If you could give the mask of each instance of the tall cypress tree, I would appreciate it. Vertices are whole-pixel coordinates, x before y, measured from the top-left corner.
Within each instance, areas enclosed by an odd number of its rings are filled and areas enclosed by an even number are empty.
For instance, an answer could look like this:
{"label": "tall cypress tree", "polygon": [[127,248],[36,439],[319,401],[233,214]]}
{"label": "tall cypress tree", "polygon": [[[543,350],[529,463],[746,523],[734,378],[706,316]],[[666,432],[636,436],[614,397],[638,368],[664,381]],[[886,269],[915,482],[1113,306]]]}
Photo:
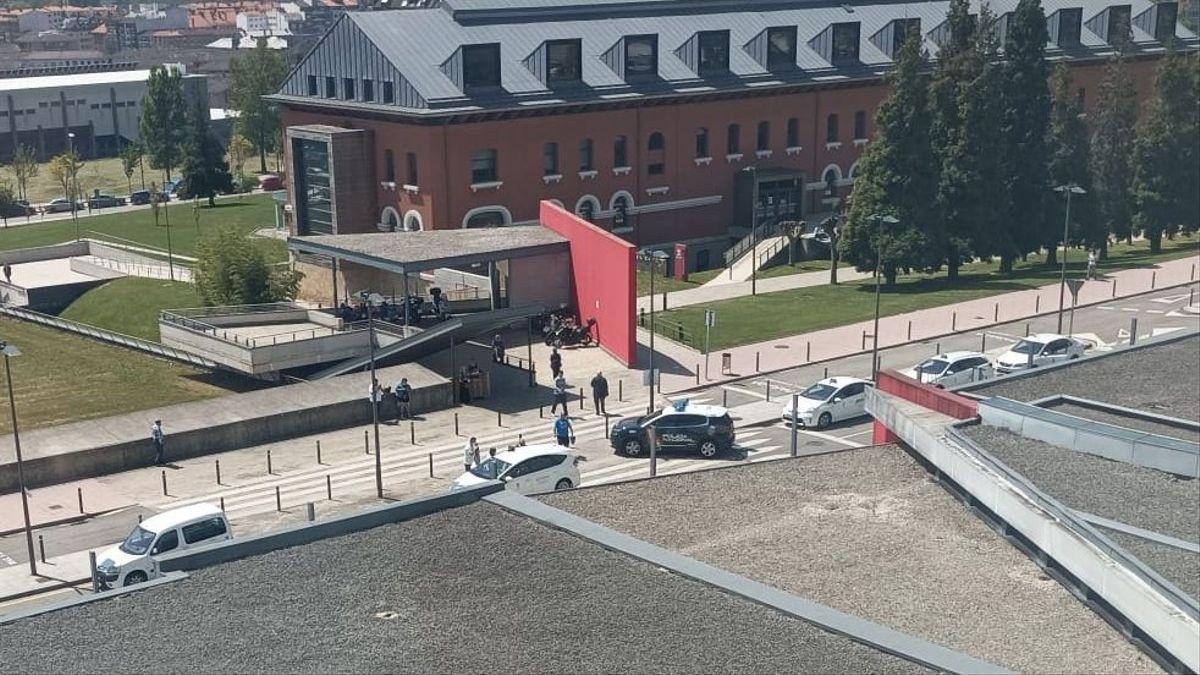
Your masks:
{"label": "tall cypress tree", "polygon": [[[902,47],[888,76],[889,94],[880,105],[876,118],[877,134],[861,160],[847,222],[839,242],[846,259],[861,269],[874,269],[878,255],[882,256],[882,271],[888,285],[894,284],[898,271],[911,268],[925,269],[938,265],[940,254],[930,245],[924,229],[934,222],[932,210],[936,182],[928,169],[934,162],[930,146],[927,79],[922,73],[923,60],[918,36],[913,35]],[[890,226],[874,216],[892,215],[899,223]]]}
{"label": "tall cypress tree", "polygon": [[182,171],[184,183],[184,196],[206,197],[210,206],[214,205],[215,193],[232,191],[232,181],[225,155],[224,149],[216,138],[211,134],[207,110],[198,101],[188,118],[187,136],[184,148],[184,159]]}
{"label": "tall cypress tree", "polygon": [[171,170],[179,164],[184,135],[186,131],[186,114],[181,75],[177,69],[154,65],[151,69],[146,92],[140,104],[140,141],[145,149],[151,167],[164,170],[166,179],[170,179]]}
{"label": "tall cypress tree", "polygon": [[[1071,206],[1071,225],[1068,242],[1081,242],[1090,248],[1099,248],[1107,233],[1096,218],[1089,166],[1090,162],[1089,132],[1073,89],[1069,68],[1061,62],[1054,70],[1051,80],[1051,96],[1052,102],[1049,145],[1050,159],[1049,167],[1050,181],[1053,186],[1076,184],[1085,190],[1087,194],[1073,199]],[[1065,217],[1065,198],[1052,199],[1051,220],[1045,243],[1047,250],[1047,264],[1057,264],[1057,247],[1061,242],[1061,227]]]}
{"label": "tall cypress tree", "polygon": [[1019,0],[1015,11],[1010,15],[1004,50],[1003,98],[1005,111],[1004,138],[1007,145],[1006,151],[1009,206],[1006,229],[1013,234],[1008,249],[1000,250],[1002,271],[1011,271],[1014,259],[1036,250],[1052,236],[1047,233],[1052,227],[1049,221],[1051,187],[1049,177],[1047,139],[1051,107],[1045,51],[1048,35],[1045,14],[1040,0]]}
{"label": "tall cypress tree", "polygon": [[1107,255],[1107,236],[1111,234],[1119,239],[1129,240],[1132,236],[1131,221],[1133,210],[1132,179],[1132,165],[1131,160],[1137,115],[1136,95],[1123,57],[1119,55],[1110,60],[1106,67],[1104,77],[1099,88],[1094,118],[1091,160],[1092,183],[1095,189],[1093,193],[1099,224],[1105,234],[1101,242],[1101,256]]}

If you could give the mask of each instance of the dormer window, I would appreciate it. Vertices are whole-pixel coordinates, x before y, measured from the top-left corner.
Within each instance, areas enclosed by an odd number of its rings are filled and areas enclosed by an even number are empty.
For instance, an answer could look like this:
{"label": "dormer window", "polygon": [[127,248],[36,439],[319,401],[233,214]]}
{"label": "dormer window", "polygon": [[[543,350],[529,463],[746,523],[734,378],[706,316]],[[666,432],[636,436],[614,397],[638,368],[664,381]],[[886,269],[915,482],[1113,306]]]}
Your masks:
{"label": "dormer window", "polygon": [[657,34],[629,36],[624,39],[624,76],[626,80],[632,80],[650,78],[657,76],[658,48]]}
{"label": "dormer window", "polygon": [[797,51],[797,30],[795,26],[772,27],[767,30],[767,67],[768,71],[788,70],[796,67]]}
{"label": "dormer window", "polygon": [[908,39],[913,36],[920,40],[921,28],[921,22],[919,18],[903,18],[891,21],[875,34],[870,37],[870,41],[891,59],[895,60],[897,56]]}
{"label": "dormer window", "polygon": [[698,33],[698,50],[697,73],[702,76],[715,75],[727,73],[729,69],[729,31],[725,30],[718,31],[704,31]]}
{"label": "dormer window", "polygon": [[832,25],[832,39],[830,63],[836,66],[852,64],[859,62],[860,23],[856,22],[846,22]]}
{"label": "dormer window", "polygon": [[499,87],[501,83],[500,44],[466,45],[462,47],[462,53],[463,85],[464,91],[480,88]]}
{"label": "dormer window", "polygon": [[1178,20],[1178,5],[1174,2],[1159,2],[1155,4],[1156,17],[1155,15],[1154,36],[1158,42],[1163,43],[1173,40],[1175,36],[1176,24]]}
{"label": "dormer window", "polygon": [[1108,44],[1115,46],[1126,44],[1131,40],[1131,8],[1128,4],[1118,6],[1112,6],[1107,9],[1108,16],[1107,29],[1105,40]]}
{"label": "dormer window", "polygon": [[581,78],[581,41],[577,39],[555,40],[546,42],[546,84],[579,82]]}
{"label": "dormer window", "polygon": [[1057,11],[1057,25],[1055,39],[1057,46],[1064,49],[1074,48],[1080,46],[1081,42],[1082,8],[1064,8]]}

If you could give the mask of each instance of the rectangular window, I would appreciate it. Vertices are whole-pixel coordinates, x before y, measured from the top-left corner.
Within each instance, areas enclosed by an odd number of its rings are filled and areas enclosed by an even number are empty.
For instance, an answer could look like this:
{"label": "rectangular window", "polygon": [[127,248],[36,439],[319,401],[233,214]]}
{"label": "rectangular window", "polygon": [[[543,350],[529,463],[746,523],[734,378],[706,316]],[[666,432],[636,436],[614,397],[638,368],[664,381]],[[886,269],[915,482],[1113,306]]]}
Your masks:
{"label": "rectangular window", "polygon": [[310,96],[318,96],[318,83],[316,75],[308,75],[306,79],[307,85],[307,94]]}
{"label": "rectangular window", "polygon": [[555,142],[546,142],[543,147],[543,176],[559,175],[558,154],[558,144]]}
{"label": "rectangular window", "polygon": [[472,184],[497,182],[499,178],[498,169],[498,152],[493,149],[482,149],[474,152],[471,157],[471,180]]}
{"label": "rectangular window", "polygon": [[729,69],[729,31],[725,30],[718,31],[703,31],[698,33],[698,52],[697,73],[702,76],[727,73]]}
{"label": "rectangular window", "polygon": [[624,74],[626,80],[653,77],[657,75],[657,35],[651,34],[649,35],[626,36],[624,43],[625,59]]}
{"label": "rectangular window", "polygon": [[837,114],[830,114],[827,119],[827,127],[826,142],[831,143],[838,142],[839,132],[839,122]]}
{"label": "rectangular window", "polygon": [[388,104],[395,104],[394,84],[389,81],[384,81],[382,89],[383,103]]}
{"label": "rectangular window", "polygon": [[792,148],[800,146],[798,118],[789,118],[787,122],[787,128],[786,132],[787,136],[787,147]]}
{"label": "rectangular window", "polygon": [[1082,8],[1067,8],[1059,10],[1059,17],[1057,43],[1060,48],[1079,47],[1081,38]]}
{"label": "rectangular window", "polygon": [[733,154],[740,154],[740,125],[736,124],[730,124],[727,129],[727,153],[732,155]]}
{"label": "rectangular window", "polygon": [[499,87],[501,80],[500,45],[494,44],[466,45],[462,47],[463,90],[478,88]]}
{"label": "rectangular window", "polygon": [[765,151],[770,149],[770,123],[766,121],[758,123],[756,138],[756,149],[759,151]]}
{"label": "rectangular window", "polygon": [[589,138],[584,138],[580,144],[580,154],[579,171],[590,171],[594,170],[594,152],[593,141]]}
{"label": "rectangular window", "polygon": [[355,89],[356,80],[353,78],[343,78],[343,98],[346,100],[353,100],[356,98]]}
{"label": "rectangular window", "polygon": [[293,152],[296,166],[296,191],[299,213],[297,218],[298,230],[301,234],[333,234],[331,187],[329,170],[330,162],[328,145],[324,142],[306,139],[296,139]]}
{"label": "rectangular window", "polygon": [[556,40],[548,41],[546,45],[546,84],[577,82],[581,80],[581,40],[573,39],[571,40]]}
{"label": "rectangular window", "polygon": [[1106,38],[1107,43],[1114,46],[1127,44],[1131,39],[1131,8],[1128,4],[1118,6],[1110,6],[1108,10],[1108,30]]}
{"label": "rectangular window", "polygon": [[708,128],[700,128],[696,133],[695,154],[696,158],[705,158],[710,157],[709,153]]}
{"label": "rectangular window", "polygon": [[39,107],[40,108],[48,108],[49,104],[48,102],[44,101],[38,103]]}
{"label": "rectangular window", "polygon": [[182,530],[184,540],[189,544],[193,544],[222,535],[226,532],[226,527],[224,519],[220,517],[214,517],[190,525],[184,526]]}
{"label": "rectangular window", "polygon": [[658,162],[656,163],[652,163],[648,165],[648,175],[661,175],[665,173],[665,163]]}
{"label": "rectangular window", "polygon": [[893,32],[892,57],[896,55],[911,36],[920,36],[920,18],[904,18],[893,21]]}
{"label": "rectangular window", "polygon": [[860,26],[859,22],[847,22],[832,25],[831,64],[836,65],[843,65],[857,63],[859,58]]}
{"label": "rectangular window", "polygon": [[390,149],[385,149],[384,155],[385,163],[385,181],[394,183],[396,174],[395,171],[395,160],[393,151]]}
{"label": "rectangular window", "polygon": [[1156,8],[1155,39],[1161,43],[1165,43],[1174,39],[1176,25],[1178,18],[1178,5],[1174,2],[1158,2]]}
{"label": "rectangular window", "polygon": [[362,79],[362,98],[364,101],[373,102],[375,99],[374,88],[374,84],[373,80],[367,79]]}
{"label": "rectangular window", "polygon": [[797,29],[794,25],[781,27],[769,28],[767,32],[767,68],[772,71],[792,69],[796,67],[797,47]]}
{"label": "rectangular window", "polygon": [[618,136],[614,141],[614,168],[621,167],[621,168],[629,166],[627,154],[627,138],[624,136]]}
{"label": "rectangular window", "polygon": [[867,139],[867,128],[866,111],[858,111],[855,113],[854,124],[854,139]]}
{"label": "rectangular window", "polygon": [[325,76],[325,98],[337,98],[336,85],[336,78],[332,76]]}
{"label": "rectangular window", "polygon": [[419,185],[418,178],[418,167],[416,154],[412,152],[406,153],[407,175],[407,184],[410,185],[415,186]]}
{"label": "rectangular window", "polygon": [[[61,105],[61,101],[57,100],[55,100],[50,102],[50,106],[53,107],[60,107]],[[124,104],[122,103],[118,105],[123,108]]]}

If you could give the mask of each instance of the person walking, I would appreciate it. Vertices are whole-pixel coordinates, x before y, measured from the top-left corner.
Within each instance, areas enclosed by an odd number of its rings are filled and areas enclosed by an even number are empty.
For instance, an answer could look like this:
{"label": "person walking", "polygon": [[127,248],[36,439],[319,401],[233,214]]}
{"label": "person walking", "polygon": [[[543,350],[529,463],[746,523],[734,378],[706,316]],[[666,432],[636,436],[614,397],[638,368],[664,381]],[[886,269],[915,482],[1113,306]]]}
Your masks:
{"label": "person walking", "polygon": [[551,412],[553,416],[558,409],[558,406],[562,405],[563,414],[567,413],[567,384],[565,379],[561,374],[556,377],[554,388],[554,399]]}
{"label": "person walking", "polygon": [[553,348],[550,357],[550,364],[552,376],[557,379],[562,373],[562,358],[558,351],[557,347]]}
{"label": "person walking", "polygon": [[1098,278],[1097,268],[1098,258],[1096,250],[1094,249],[1089,250],[1087,264],[1087,279],[1091,280],[1092,279]]}
{"label": "person walking", "polygon": [[150,435],[155,448],[155,458],[154,462],[156,466],[162,466],[164,463],[164,457],[165,435],[161,420],[155,420],[150,427]]}
{"label": "person walking", "polygon": [[592,379],[590,383],[592,391],[595,410],[596,414],[607,415],[605,404],[605,400],[608,395],[608,382],[601,372],[597,372],[596,376]]}
{"label": "person walking", "polygon": [[397,400],[397,419],[411,419],[411,412],[410,408],[412,387],[404,377],[394,386],[393,392]]}
{"label": "person walking", "polygon": [[464,447],[464,464],[465,470],[469,472],[472,467],[480,463],[480,451],[476,437],[471,437]]}
{"label": "person walking", "polygon": [[573,428],[565,410],[554,422],[554,430],[558,446],[569,447],[574,440]]}
{"label": "person walking", "polygon": [[500,334],[495,334],[492,340],[492,354],[493,362],[498,363],[504,363],[504,358],[505,346]]}

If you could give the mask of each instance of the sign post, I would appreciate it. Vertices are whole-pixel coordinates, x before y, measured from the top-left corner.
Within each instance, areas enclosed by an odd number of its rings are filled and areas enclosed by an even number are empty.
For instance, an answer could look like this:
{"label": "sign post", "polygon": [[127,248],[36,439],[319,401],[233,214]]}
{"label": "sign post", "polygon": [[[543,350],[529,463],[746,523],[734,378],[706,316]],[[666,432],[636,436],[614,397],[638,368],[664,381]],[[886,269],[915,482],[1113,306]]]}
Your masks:
{"label": "sign post", "polygon": [[715,310],[706,309],[704,314],[705,332],[704,354],[705,356],[705,380],[709,379],[709,341],[711,328],[715,325]]}
{"label": "sign post", "polygon": [[1066,284],[1071,294],[1072,300],[1069,322],[1068,335],[1073,335],[1073,319],[1079,291],[1085,282],[1085,279],[1079,278],[1066,279]]}

